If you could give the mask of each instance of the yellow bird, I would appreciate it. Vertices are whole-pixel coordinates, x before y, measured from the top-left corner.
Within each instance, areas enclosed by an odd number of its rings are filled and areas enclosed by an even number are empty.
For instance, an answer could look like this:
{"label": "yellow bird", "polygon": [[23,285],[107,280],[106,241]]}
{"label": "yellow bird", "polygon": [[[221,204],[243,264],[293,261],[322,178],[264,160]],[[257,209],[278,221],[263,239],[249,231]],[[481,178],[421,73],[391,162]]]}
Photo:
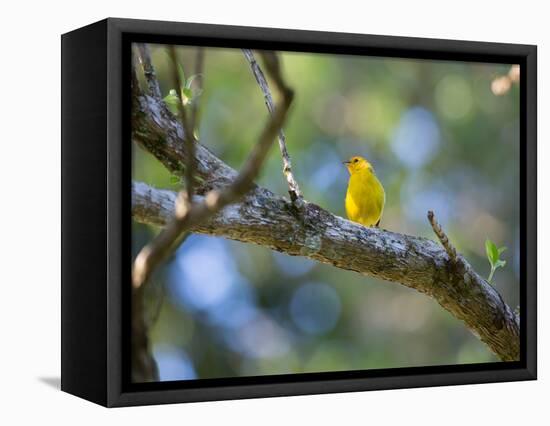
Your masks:
{"label": "yellow bird", "polygon": [[382,215],[385,202],[385,192],[381,183],[378,179],[371,164],[365,158],[358,156],[354,156],[348,161],[344,162],[350,174],[345,203],[346,212],[349,220],[360,223],[365,226],[374,226],[378,227]]}

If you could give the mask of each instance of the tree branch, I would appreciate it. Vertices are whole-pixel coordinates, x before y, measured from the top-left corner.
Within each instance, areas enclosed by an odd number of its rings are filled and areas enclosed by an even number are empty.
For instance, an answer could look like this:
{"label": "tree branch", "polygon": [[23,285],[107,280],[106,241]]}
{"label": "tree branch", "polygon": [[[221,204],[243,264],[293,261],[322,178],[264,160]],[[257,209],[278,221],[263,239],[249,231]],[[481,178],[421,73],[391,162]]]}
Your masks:
{"label": "tree branch", "polygon": [[[290,200],[275,195],[267,189],[255,186],[240,203],[227,206],[217,213],[211,213],[208,220],[188,223],[189,231],[220,236],[244,242],[256,244],[291,255],[303,256],[344,269],[402,284],[426,294],[461,321],[496,354],[504,361],[520,360],[519,318],[503,301],[499,293],[474,271],[465,260],[455,263],[451,262],[452,257],[434,241],[361,226],[336,216],[311,203],[305,204],[303,217],[295,217]],[[185,133],[182,127],[158,100],[149,95],[134,96],[132,111],[132,139],[154,155],[173,174],[182,176],[187,155],[181,145]],[[133,183],[133,218],[140,222],[163,226],[173,217],[176,193],[169,191],[154,189],[142,183]],[[213,188],[225,187],[236,179],[238,173],[197,142],[196,147],[197,175],[205,182],[194,198],[194,203],[205,204],[206,199],[202,194]]]}
{"label": "tree branch", "polygon": [[[143,288],[133,288],[131,294],[131,373],[132,382],[143,382],[158,381],[159,377],[157,365],[150,349],[149,332],[149,326],[145,320],[145,305]],[[161,98],[161,92],[151,61],[149,51],[147,46],[143,44],[138,44],[137,48],[139,60],[141,64],[148,87],[149,91],[153,98],[162,103]],[[133,53],[132,58],[132,98],[135,99],[141,95],[140,89],[137,76],[136,63],[136,57]]]}
{"label": "tree branch", "polygon": [[[186,133],[181,125],[173,116],[162,101],[147,95],[133,96],[132,113],[132,140],[154,156],[174,175],[184,177],[186,155],[183,143]],[[195,146],[196,152],[196,175],[202,179],[209,187],[220,187],[231,183],[237,177],[237,172],[215,156],[205,147],[198,142]]]}
{"label": "tree branch", "polygon": [[132,353],[131,362],[131,371],[132,381],[137,383],[142,382],[158,381],[158,368],[150,350],[149,337],[149,326],[146,322],[145,317],[145,303],[143,291],[145,287],[132,289],[131,342],[131,349]]}
{"label": "tree branch", "polygon": [[140,43],[137,45],[139,54],[139,59],[142,66],[145,78],[146,79],[150,95],[160,100],[162,97],[160,87],[156,75],[154,68],[152,65],[149,48],[146,44]]}
{"label": "tree branch", "polygon": [[[285,121],[293,96],[292,91],[285,86],[280,86],[283,88],[281,101],[274,111],[264,128],[254,148],[241,170],[232,183],[221,189],[213,189],[209,191],[201,202],[194,202],[190,199],[180,203],[181,197],[178,197],[177,206],[174,217],[166,226],[161,233],[142,249],[135,259],[132,274],[133,288],[139,288],[147,279],[151,273],[168,255],[181,234],[209,218],[222,208],[238,200],[253,187],[253,181],[257,177],[273,141]],[[184,149],[184,155],[188,155],[188,151]]]}
{"label": "tree branch", "polygon": [[[238,204],[230,205],[207,220],[189,228],[193,232],[224,237],[248,243],[258,244],[286,254],[302,256],[340,268],[398,283],[417,290],[433,298],[444,308],[460,320],[494,352],[503,360],[519,360],[519,320],[512,310],[504,303],[496,290],[474,272],[467,263],[456,268],[449,268],[449,255],[433,241],[362,226],[333,215],[312,203],[307,203],[304,210],[307,219],[306,224],[292,213],[289,200],[278,196],[265,188],[257,187]],[[143,183],[134,182],[132,190],[132,210],[134,219],[139,222],[162,226],[174,215],[175,192],[155,189]],[[196,195],[197,201],[203,198]]]}
{"label": "tree branch", "polygon": [[[303,198],[298,184],[293,174],[292,169],[291,159],[286,146],[286,137],[282,128],[278,136],[278,141],[283,163],[283,173],[287,181],[289,190],[289,194],[292,201],[299,209],[303,208]],[[243,53],[249,64],[253,74],[264,96],[265,103],[269,112],[273,115],[274,107],[274,103],[268,83],[262,70],[255,58],[252,51],[248,49],[242,49]],[[279,65],[277,64],[272,66],[275,77],[274,81],[278,85],[280,90],[285,90],[280,86],[285,85],[280,73]],[[268,56],[270,53],[263,53],[264,60],[274,62]]]}
{"label": "tree branch", "polygon": [[502,75],[495,77],[491,83],[491,89],[494,95],[499,96],[505,95],[511,88],[513,84],[518,84],[520,79],[520,66],[516,64],[510,67],[509,71],[506,75]]}

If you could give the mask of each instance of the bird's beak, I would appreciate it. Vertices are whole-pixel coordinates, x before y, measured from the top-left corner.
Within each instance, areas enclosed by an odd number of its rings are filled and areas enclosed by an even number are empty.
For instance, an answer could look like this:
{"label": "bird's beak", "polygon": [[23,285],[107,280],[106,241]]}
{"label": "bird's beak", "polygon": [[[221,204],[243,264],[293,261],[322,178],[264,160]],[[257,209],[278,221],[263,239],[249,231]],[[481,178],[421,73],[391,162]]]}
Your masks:
{"label": "bird's beak", "polygon": [[350,165],[350,161],[345,161],[341,163],[345,165],[347,166],[349,163]]}

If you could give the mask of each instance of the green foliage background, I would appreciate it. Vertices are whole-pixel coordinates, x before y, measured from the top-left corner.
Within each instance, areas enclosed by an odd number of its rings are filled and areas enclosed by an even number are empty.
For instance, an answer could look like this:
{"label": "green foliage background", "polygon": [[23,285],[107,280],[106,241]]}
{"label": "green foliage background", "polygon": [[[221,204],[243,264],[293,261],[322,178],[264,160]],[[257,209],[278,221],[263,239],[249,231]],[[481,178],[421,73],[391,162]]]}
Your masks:
{"label": "green foliage background", "polygon": [[[454,243],[481,275],[489,276],[490,266],[485,254],[485,237],[508,249],[500,257],[508,263],[496,271],[492,282],[512,308],[519,304],[519,90],[516,84],[502,97],[491,93],[491,80],[508,72],[510,65],[452,62],[281,52],[284,75],[297,94],[285,132],[296,175],[306,199],[345,217],[343,204],[348,175],[341,162],[354,154],[369,158],[386,189],[387,201],[381,227],[392,231],[434,238],[425,215],[432,208]],[[405,287],[304,260],[275,253],[261,247],[205,236],[192,236],[154,277],[148,296],[154,351],[163,380],[168,380],[486,362],[498,359],[458,321],[429,298]],[[207,48],[200,105],[199,140],[222,159],[237,170],[253,145],[267,116],[262,94],[240,50]],[[158,187],[179,189],[165,168],[149,154],[133,146],[133,178]],[[258,183],[280,194],[287,195],[279,155],[275,145]],[[170,79],[170,60],[163,46],[152,46],[153,59],[165,97],[174,86]],[[133,223],[134,253],[158,231],[154,228]],[[193,74],[195,49],[177,48],[186,76]]]}

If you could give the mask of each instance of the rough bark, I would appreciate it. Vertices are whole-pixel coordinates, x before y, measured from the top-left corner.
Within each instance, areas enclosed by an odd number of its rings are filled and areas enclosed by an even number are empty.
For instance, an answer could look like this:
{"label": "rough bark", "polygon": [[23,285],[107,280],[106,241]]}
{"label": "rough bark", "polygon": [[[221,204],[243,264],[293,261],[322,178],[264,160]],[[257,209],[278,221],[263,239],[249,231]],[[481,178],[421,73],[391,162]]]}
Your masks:
{"label": "rough bark", "polygon": [[[241,203],[228,206],[212,218],[192,229],[193,232],[204,233],[260,245],[291,255],[303,256],[344,269],[398,283],[417,290],[433,298],[445,309],[460,320],[496,354],[504,361],[520,360],[519,318],[504,302],[498,292],[474,271],[462,257],[460,262],[451,262],[445,250],[434,241],[373,228],[367,228],[338,217],[311,203],[307,203],[299,215],[290,200],[275,195],[267,189],[255,186]],[[133,140],[151,153],[176,175],[183,175],[185,160],[182,128],[157,100],[148,96],[136,96],[133,105]],[[133,215],[137,221],[163,226],[173,215],[175,193],[151,188],[142,183],[133,183]],[[202,191],[230,183],[238,173],[197,142],[197,174],[203,181]]]}
{"label": "rough bark", "polygon": [[[515,314],[504,302],[496,290],[470,268],[467,263],[451,265],[447,253],[434,241],[373,228],[367,228],[336,216],[313,204],[307,203],[304,212],[296,216],[290,200],[275,195],[268,190],[257,187],[241,203],[228,206],[210,220],[194,228],[193,232],[218,236],[249,243],[258,244],[286,254],[302,256],[340,268],[390,281],[397,282],[426,294],[459,319],[503,360],[519,360],[519,322]],[[176,194],[170,191],[155,189],[143,183],[134,182],[132,190],[132,210],[135,221],[162,226],[172,217]]]}
{"label": "rough bark", "polygon": [[[145,381],[158,379],[158,374],[155,361],[150,350],[148,325],[144,323],[143,306],[143,288],[149,277],[158,265],[165,260],[169,253],[189,235],[188,230],[207,220],[226,206],[242,199],[254,186],[254,182],[260,171],[274,140],[281,130],[293,99],[293,90],[285,84],[282,76],[277,55],[273,53],[266,55],[269,61],[268,73],[273,78],[282,98],[273,109],[257,141],[240,171],[229,184],[209,190],[201,200],[193,200],[197,159],[196,150],[196,141],[193,134],[194,124],[190,124],[183,103],[178,101],[178,119],[183,131],[185,167],[185,187],[177,196],[173,216],[165,225],[159,234],[141,249],[133,262],[132,275],[133,304],[132,309],[132,344],[133,376],[135,380]],[[149,90],[161,115],[165,118],[172,117],[160,96],[160,89],[154,73],[147,46],[140,45],[140,56]],[[178,89],[184,86],[177,68],[177,60],[175,46],[170,46],[169,51],[173,64],[173,76]],[[132,92],[133,100],[138,99],[141,95],[134,69]]]}
{"label": "rough bark", "polygon": [[[259,174],[270,148],[285,122],[293,97],[293,91],[283,83],[279,81],[278,88],[281,93],[281,99],[267,121],[247,159],[243,165],[239,173],[231,183],[221,188],[215,188],[206,193],[204,199],[199,201],[193,200],[196,143],[193,137],[184,112],[183,104],[179,104],[179,121],[184,131],[186,163],[185,167],[186,189],[179,193],[173,218],[156,237],[140,250],[133,264],[132,275],[133,287],[137,288],[143,285],[153,271],[169,254],[173,250],[176,243],[188,230],[207,220],[224,207],[238,201],[254,187],[254,181]],[[273,56],[274,65],[276,70],[273,75],[279,76],[278,60]],[[175,49],[172,45],[171,49],[173,62],[176,63]],[[181,83],[177,74],[178,84]]]}

